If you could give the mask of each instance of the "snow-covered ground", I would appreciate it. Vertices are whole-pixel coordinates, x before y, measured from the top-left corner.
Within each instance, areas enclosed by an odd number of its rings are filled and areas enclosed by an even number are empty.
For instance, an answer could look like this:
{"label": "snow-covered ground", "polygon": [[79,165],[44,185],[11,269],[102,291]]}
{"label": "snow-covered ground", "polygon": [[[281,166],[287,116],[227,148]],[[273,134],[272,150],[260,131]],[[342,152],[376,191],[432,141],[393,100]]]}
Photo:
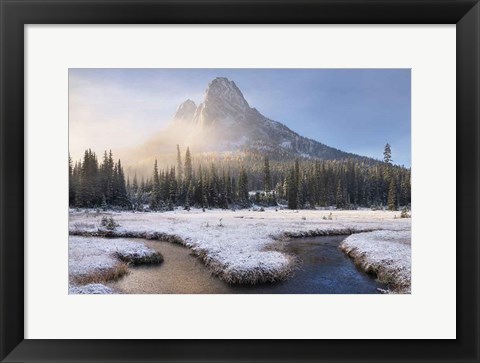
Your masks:
{"label": "snow-covered ground", "polygon": [[[70,235],[99,236],[105,235],[105,231],[99,231],[101,218],[106,214],[112,216],[120,226],[114,232],[107,232],[110,236],[130,238],[135,237],[151,239],[161,239],[181,243],[192,249],[214,273],[227,282],[236,283],[252,283],[282,279],[288,276],[291,271],[293,260],[290,256],[275,250],[275,244],[287,238],[309,236],[335,234],[347,234],[380,230],[387,230],[393,235],[399,233],[409,240],[411,223],[410,219],[399,219],[400,212],[362,210],[350,211],[324,210],[301,210],[297,211],[266,208],[265,211],[245,210],[205,210],[193,209],[189,211],[179,210],[161,213],[104,212],[98,213],[94,211],[70,211]],[[383,247],[385,255],[395,259],[404,256],[395,253],[390,243],[385,243]],[[74,255],[70,262],[72,271],[76,271],[81,261]],[[112,264],[111,257],[102,258],[93,253],[99,264]],[[83,248],[89,249],[88,242],[84,242]],[[74,244],[82,240],[73,239]]]}
{"label": "snow-covered ground", "polygon": [[[73,236],[69,236],[69,282],[73,288],[78,284],[82,285],[91,282],[96,283],[108,281],[110,279],[116,278],[128,272],[128,263],[141,263],[145,261],[148,263],[161,262],[162,257],[159,253],[140,242],[134,242],[123,239],[111,239]],[[74,289],[69,292],[78,293],[82,293]],[[92,284],[93,288],[98,288],[97,284]]]}
{"label": "snow-covered ground", "polygon": [[69,294],[113,294],[116,292],[112,289],[102,284],[96,283],[94,284],[90,284],[79,286],[70,286],[69,289]]}
{"label": "snow-covered ground", "polygon": [[375,273],[382,282],[388,283],[393,286],[394,292],[409,293],[411,284],[411,235],[410,230],[400,231],[390,231],[384,230],[365,233],[354,234],[348,237],[341,243],[340,248],[348,255],[354,259],[355,263],[368,272]]}

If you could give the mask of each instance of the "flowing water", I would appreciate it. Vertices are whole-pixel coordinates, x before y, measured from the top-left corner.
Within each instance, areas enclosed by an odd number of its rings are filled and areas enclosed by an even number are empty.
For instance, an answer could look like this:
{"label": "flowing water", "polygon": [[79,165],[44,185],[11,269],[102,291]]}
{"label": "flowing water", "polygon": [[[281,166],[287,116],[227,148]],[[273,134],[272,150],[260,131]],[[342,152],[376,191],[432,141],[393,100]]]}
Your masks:
{"label": "flowing water", "polygon": [[211,275],[201,260],[191,254],[188,248],[168,242],[150,241],[139,240],[158,251],[164,256],[164,261],[161,265],[132,267],[129,274],[117,281],[109,283],[110,286],[124,293],[141,294],[154,294],[167,293],[182,294],[186,293],[217,294],[231,293],[250,294],[370,294],[380,293],[377,288],[386,288],[373,277],[358,269],[351,260],[338,247],[340,243],[347,236],[330,236],[295,239],[282,243],[281,250],[297,257],[300,261],[294,275],[287,281],[254,285],[230,285]]}

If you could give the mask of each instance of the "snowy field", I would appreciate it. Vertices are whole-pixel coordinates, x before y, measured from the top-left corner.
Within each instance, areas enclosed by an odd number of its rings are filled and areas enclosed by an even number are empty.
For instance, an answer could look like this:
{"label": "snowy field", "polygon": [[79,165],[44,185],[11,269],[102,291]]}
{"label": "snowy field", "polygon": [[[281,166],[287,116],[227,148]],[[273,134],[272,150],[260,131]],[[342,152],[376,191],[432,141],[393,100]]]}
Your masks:
{"label": "snowy field", "polygon": [[410,230],[402,231],[395,231],[383,230],[366,233],[354,234],[346,238],[341,244],[340,248],[348,255],[354,259],[355,263],[367,272],[376,274],[380,281],[393,285],[395,288],[395,292],[406,293],[410,293],[411,277],[411,235]]}
{"label": "snowy field", "polygon": [[[102,287],[100,283],[120,277],[128,272],[128,264],[155,263],[160,263],[163,257],[157,252],[142,244],[122,239],[113,239],[69,236],[69,277],[70,293],[108,293]],[[78,287],[81,285],[86,285],[81,288]]]}
{"label": "snowy field", "polygon": [[78,286],[72,285],[69,286],[69,294],[114,294],[117,292],[112,289],[102,284],[96,283],[92,284],[90,284]]}
{"label": "snowy field", "polygon": [[[70,233],[70,279],[85,271],[85,266],[95,265],[95,269],[123,263],[111,252],[124,249],[128,251],[133,246],[112,244],[114,240],[95,238],[107,235],[112,237],[157,239],[180,243],[188,247],[220,278],[231,283],[254,283],[279,280],[289,277],[295,260],[291,257],[275,249],[276,245],[289,238],[297,237],[360,233],[349,237],[344,244],[345,249],[360,266],[366,268],[365,260],[370,264],[388,264],[401,269],[401,274],[409,283],[410,269],[410,239],[411,219],[399,219],[400,212],[361,210],[352,211],[322,210],[301,210],[297,211],[268,208],[264,211],[256,210],[206,210],[194,209],[187,211],[178,209],[174,211],[159,213],[75,211],[70,211],[69,229]],[[101,218],[106,215],[112,216],[119,225],[114,231],[103,230],[100,225]],[[137,248],[148,248],[139,243]],[[380,230],[384,232],[364,233]],[[398,238],[402,241],[399,249]],[[357,255],[362,255],[361,262]]]}

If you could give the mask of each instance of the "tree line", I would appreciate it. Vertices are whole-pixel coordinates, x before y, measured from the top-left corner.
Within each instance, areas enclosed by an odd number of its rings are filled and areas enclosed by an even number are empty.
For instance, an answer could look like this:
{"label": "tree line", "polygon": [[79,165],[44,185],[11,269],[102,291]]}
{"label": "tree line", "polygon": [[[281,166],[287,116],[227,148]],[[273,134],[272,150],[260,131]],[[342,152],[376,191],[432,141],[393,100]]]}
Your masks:
{"label": "tree line", "polygon": [[127,191],[124,171],[120,160],[114,163],[112,152],[104,152],[103,161],[100,165],[96,154],[89,149],[85,151],[84,156],[82,161],[76,162],[74,166],[69,155],[69,204],[73,207],[85,207],[89,208],[102,206],[106,208],[110,206],[115,206],[128,209],[131,205]]}
{"label": "tree line", "polygon": [[374,163],[352,158],[341,160],[296,160],[288,162],[272,161],[266,156],[246,156],[239,158],[217,158],[199,157],[194,160],[188,147],[183,156],[178,145],[176,163],[160,169],[156,160],[154,164],[151,177],[138,179],[136,175],[126,180],[120,160],[114,162],[112,153],[104,153],[103,162],[99,163],[95,154],[90,150],[85,151],[84,158],[73,165],[70,158],[70,207],[88,207],[117,208],[139,210],[171,210],[179,206],[188,209],[192,206],[202,208],[216,208],[249,207],[253,204],[262,206],[277,205],[285,205],[291,209],[309,208],[334,206],[345,209],[354,209],[358,207],[385,208],[396,210],[403,206],[408,206],[411,201],[410,169],[401,166],[393,165],[390,145],[386,144],[384,151],[384,161]]}

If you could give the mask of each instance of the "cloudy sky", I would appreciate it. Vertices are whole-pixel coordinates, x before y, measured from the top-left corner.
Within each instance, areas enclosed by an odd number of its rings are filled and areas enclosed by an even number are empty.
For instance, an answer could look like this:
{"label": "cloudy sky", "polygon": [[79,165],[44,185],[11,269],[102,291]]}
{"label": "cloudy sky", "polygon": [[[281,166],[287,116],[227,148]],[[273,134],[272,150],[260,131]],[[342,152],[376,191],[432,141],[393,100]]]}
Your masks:
{"label": "cloudy sky", "polygon": [[391,143],[394,163],[410,166],[411,150],[411,90],[410,70],[405,69],[241,69],[69,69],[69,105],[70,151],[74,160],[80,159],[85,148],[91,148],[100,154],[105,149],[117,150],[139,145],[169,122],[179,104],[189,97],[198,104],[202,102],[204,92],[209,82],[216,77],[227,77],[235,82],[251,106],[256,108],[266,117],[281,122],[300,134],[342,150],[381,159],[385,143]]}

